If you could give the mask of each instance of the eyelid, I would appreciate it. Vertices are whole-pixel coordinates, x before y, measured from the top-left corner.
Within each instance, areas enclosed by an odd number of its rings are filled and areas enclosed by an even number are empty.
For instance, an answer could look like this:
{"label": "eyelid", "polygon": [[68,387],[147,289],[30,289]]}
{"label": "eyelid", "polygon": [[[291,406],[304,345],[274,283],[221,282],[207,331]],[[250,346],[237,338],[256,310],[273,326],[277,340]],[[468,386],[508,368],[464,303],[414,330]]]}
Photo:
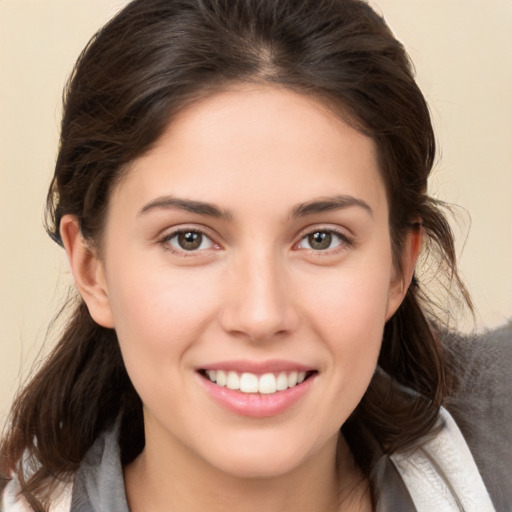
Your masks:
{"label": "eyelid", "polygon": [[[308,251],[319,255],[324,254],[332,254],[351,247],[355,245],[355,240],[353,235],[349,235],[347,231],[340,227],[329,225],[313,225],[303,229],[299,234],[296,241],[293,246],[299,250],[304,251]],[[340,238],[342,243],[335,247],[330,249],[321,250],[317,250],[297,247],[299,243],[307,237],[317,232],[324,232],[333,234]]]}
{"label": "eyelid", "polygon": [[[196,256],[211,250],[217,250],[223,247],[216,241],[217,237],[211,234],[211,230],[203,226],[193,225],[179,225],[162,231],[158,236],[156,242],[166,250],[170,251],[172,253],[184,256]],[[169,241],[178,235],[186,232],[191,232],[198,233],[207,238],[211,241],[213,247],[188,251],[184,249],[179,249],[172,246],[168,243]]]}

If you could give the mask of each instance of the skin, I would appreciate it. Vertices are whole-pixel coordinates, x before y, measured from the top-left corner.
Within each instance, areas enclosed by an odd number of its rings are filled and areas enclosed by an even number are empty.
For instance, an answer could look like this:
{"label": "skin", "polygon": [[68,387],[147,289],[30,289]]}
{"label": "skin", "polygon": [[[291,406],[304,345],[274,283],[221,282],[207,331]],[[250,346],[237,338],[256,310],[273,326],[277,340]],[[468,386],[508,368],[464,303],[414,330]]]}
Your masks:
{"label": "skin", "polygon": [[[217,93],[186,108],[171,123],[155,147],[134,162],[111,196],[101,252],[82,240],[74,217],[65,216],[60,228],[77,285],[94,319],[101,325],[115,328],[129,375],[144,404],[146,448],[124,472],[131,510],[308,510],[369,510],[369,497],[339,429],[362,398],[376,366],[384,325],[400,305],[411,278],[420,245],[419,234],[409,234],[404,247],[402,275],[393,266],[385,186],[378,170],[373,141],[351,127],[313,99],[271,86],[245,85]],[[262,362],[279,358],[316,369],[308,390],[294,406],[275,416],[255,418],[237,414],[219,405],[207,392],[198,370],[214,362],[237,360]],[[175,229],[205,232],[199,250],[181,249]],[[169,198],[208,203],[219,211],[190,212]],[[326,249],[311,245],[310,233],[329,233],[332,241]],[[338,202],[341,195],[343,203],[322,212],[318,202]]]}

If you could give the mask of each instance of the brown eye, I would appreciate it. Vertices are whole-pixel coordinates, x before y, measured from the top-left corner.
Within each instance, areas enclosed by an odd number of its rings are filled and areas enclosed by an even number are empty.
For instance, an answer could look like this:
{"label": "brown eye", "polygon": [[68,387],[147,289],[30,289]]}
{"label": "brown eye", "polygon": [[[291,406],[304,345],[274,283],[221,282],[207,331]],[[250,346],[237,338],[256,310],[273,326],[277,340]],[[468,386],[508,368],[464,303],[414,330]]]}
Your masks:
{"label": "brown eye", "polygon": [[333,230],[317,230],[319,231],[314,231],[304,236],[300,241],[297,246],[300,249],[305,249],[311,251],[318,251],[318,252],[338,249],[344,247],[344,246],[349,247],[352,245],[352,241],[345,235]]}
{"label": "brown eye", "polygon": [[316,232],[311,234],[307,237],[309,245],[312,249],[317,250],[324,250],[328,249],[331,245],[333,237],[330,232],[323,231],[321,232]]}
{"label": "brown eye", "polygon": [[164,238],[163,243],[170,245],[174,251],[184,251],[189,252],[200,251],[206,249],[211,249],[214,245],[210,238],[202,232],[189,230],[190,231],[179,231]]}
{"label": "brown eye", "polygon": [[202,241],[202,234],[195,232],[183,232],[178,235],[177,241],[180,247],[185,250],[190,251],[198,249],[201,245]]}

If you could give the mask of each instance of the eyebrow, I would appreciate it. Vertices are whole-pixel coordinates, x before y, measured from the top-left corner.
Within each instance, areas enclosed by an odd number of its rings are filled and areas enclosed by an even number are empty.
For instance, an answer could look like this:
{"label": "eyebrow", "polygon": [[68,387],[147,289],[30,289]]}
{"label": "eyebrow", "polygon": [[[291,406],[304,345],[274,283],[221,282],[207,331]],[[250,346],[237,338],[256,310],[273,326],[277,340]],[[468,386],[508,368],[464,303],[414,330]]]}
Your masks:
{"label": "eyebrow", "polygon": [[330,197],[324,197],[296,205],[291,211],[291,217],[294,218],[317,214],[352,207],[359,207],[365,210],[373,219],[373,211],[369,204],[358,198],[347,195],[338,195]]}
{"label": "eyebrow", "polygon": [[[157,209],[169,209],[180,210],[211,217],[229,220],[233,218],[231,212],[220,208],[213,204],[207,202],[177,198],[170,196],[163,196],[155,199],[146,204],[137,214],[141,215]],[[359,207],[367,211],[373,218],[373,210],[366,202],[358,198],[347,195],[338,195],[330,197],[324,197],[299,204],[292,208],[290,215],[291,218],[298,218],[321,213],[353,207]]]}
{"label": "eyebrow", "polygon": [[177,198],[170,196],[164,196],[155,199],[146,204],[139,212],[138,215],[144,214],[156,209],[169,209],[180,210],[216,218],[231,219],[232,217],[231,213],[216,206],[210,203],[199,201]]}

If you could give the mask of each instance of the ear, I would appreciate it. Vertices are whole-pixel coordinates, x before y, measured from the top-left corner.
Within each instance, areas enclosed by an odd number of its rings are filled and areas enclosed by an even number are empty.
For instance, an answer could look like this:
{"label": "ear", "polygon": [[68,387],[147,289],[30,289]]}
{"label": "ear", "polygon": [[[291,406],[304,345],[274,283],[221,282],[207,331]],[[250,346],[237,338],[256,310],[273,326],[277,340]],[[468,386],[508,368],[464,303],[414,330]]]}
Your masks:
{"label": "ear", "polygon": [[99,325],[109,328],[114,328],[113,316],[110,307],[103,263],[99,258],[97,252],[82,236],[77,218],[71,215],[64,215],[60,223],[60,232],[75,283],[92,317]]}
{"label": "ear", "polygon": [[421,250],[422,242],[422,229],[419,225],[408,232],[404,241],[401,264],[402,268],[394,270],[390,288],[386,317],[386,321],[390,319],[396,311],[402,302],[412,281],[414,274],[415,266]]}

